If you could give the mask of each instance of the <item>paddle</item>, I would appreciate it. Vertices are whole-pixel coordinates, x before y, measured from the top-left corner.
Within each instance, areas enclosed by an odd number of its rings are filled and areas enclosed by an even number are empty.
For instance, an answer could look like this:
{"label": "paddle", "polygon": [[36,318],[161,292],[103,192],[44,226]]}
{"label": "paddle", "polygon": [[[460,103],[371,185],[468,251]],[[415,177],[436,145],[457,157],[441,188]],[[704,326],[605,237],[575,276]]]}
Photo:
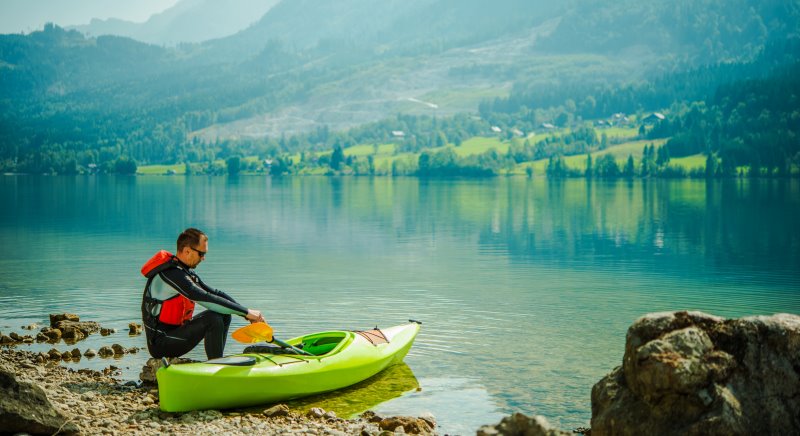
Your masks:
{"label": "paddle", "polygon": [[295,347],[273,337],[273,329],[265,322],[258,322],[256,323],[252,323],[236,330],[232,335],[233,339],[241,343],[251,344],[264,341],[277,344],[283,348],[287,348],[299,354],[313,356],[313,354]]}

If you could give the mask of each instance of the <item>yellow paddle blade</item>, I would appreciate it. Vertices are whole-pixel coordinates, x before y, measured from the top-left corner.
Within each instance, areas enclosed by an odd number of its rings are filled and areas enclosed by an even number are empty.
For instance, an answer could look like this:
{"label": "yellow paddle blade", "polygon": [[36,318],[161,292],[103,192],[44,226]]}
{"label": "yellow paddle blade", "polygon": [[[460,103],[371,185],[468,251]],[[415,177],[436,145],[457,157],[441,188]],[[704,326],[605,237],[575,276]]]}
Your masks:
{"label": "yellow paddle blade", "polygon": [[273,339],[273,328],[264,322],[259,322],[247,325],[236,330],[232,335],[233,339],[241,343],[254,343],[266,341],[270,343]]}

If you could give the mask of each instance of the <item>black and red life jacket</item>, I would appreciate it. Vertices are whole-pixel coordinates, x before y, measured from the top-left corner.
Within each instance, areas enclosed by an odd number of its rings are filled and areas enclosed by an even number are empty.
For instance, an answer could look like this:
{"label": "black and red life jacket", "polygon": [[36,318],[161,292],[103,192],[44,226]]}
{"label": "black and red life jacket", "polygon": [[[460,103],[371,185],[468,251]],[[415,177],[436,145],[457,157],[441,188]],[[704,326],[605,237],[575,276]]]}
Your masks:
{"label": "black and red life jacket", "polygon": [[143,312],[144,318],[155,318],[158,322],[169,325],[179,326],[190,320],[191,320],[195,306],[194,302],[179,292],[174,296],[162,301],[154,298],[150,295],[149,291],[152,280],[157,274],[169,268],[178,267],[177,263],[173,260],[176,256],[165,250],[160,250],[145,263],[141,268],[141,272],[148,280],[143,297]]}

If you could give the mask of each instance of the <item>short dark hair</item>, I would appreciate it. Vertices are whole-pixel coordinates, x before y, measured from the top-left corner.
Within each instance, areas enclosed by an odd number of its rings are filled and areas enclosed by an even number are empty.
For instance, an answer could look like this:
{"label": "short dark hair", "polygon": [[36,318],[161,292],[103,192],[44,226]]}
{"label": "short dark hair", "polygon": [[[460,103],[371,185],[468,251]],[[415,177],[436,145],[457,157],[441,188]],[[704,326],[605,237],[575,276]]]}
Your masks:
{"label": "short dark hair", "polygon": [[199,229],[193,228],[188,228],[179,235],[177,242],[177,251],[180,252],[183,248],[188,246],[192,248],[200,243],[204,239],[208,239],[207,235]]}

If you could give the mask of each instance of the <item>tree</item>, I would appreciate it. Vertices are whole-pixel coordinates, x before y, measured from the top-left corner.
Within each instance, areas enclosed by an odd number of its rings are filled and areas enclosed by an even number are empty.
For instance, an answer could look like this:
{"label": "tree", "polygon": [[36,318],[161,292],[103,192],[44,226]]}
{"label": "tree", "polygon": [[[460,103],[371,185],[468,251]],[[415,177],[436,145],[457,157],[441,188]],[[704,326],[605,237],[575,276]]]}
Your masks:
{"label": "tree", "polygon": [[114,164],[114,171],[119,174],[135,174],[138,168],[136,161],[125,156],[117,158]]}
{"label": "tree", "polygon": [[226,159],[227,171],[229,175],[234,176],[239,174],[241,170],[241,156],[235,155]]}
{"label": "tree", "polygon": [[330,166],[333,170],[338,171],[341,167],[345,160],[344,154],[341,146],[337,144],[334,148],[333,152],[331,156]]}
{"label": "tree", "polygon": [[670,162],[670,157],[669,148],[666,146],[660,146],[657,150],[656,164],[660,167],[666,166]]}
{"label": "tree", "polygon": [[593,169],[592,158],[591,154],[587,154],[586,168],[584,173],[586,178],[591,178],[593,173]]}
{"label": "tree", "polygon": [[706,160],[705,171],[705,178],[712,178],[716,177],[718,165],[716,156],[712,153],[709,153]]}
{"label": "tree", "polygon": [[623,175],[628,178],[633,178],[635,174],[635,166],[633,156],[629,154],[626,164],[623,170]]}

